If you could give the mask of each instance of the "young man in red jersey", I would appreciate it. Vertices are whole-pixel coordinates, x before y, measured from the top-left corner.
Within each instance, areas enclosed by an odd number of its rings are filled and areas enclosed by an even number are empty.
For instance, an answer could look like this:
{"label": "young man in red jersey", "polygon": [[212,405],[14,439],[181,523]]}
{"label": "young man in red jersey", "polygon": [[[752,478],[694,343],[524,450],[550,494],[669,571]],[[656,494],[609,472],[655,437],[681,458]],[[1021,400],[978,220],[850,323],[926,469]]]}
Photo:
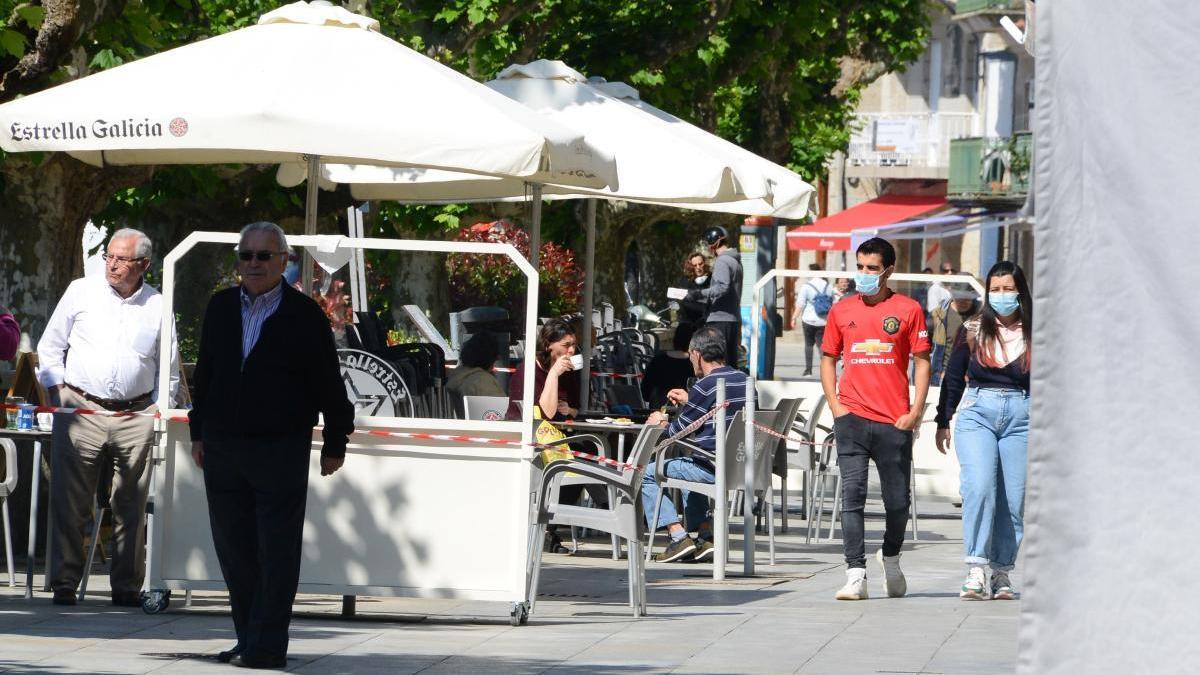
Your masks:
{"label": "young man in red jersey", "polygon": [[[828,316],[822,347],[821,382],[832,412],[842,486],[843,539],[848,581],[835,597],[840,600],[867,599],[864,520],[869,461],[874,460],[881,483],[886,519],[884,542],[876,557],[884,572],[884,592],[890,597],[903,597],[907,586],[899,562],[911,497],[909,487],[914,431],[922,419],[930,378],[930,346],[923,309],[917,302],[886,287],[897,256],[891,244],[880,238],[873,238],[858,246],[856,283],[858,295],[833,305]],[[908,370],[910,354],[915,360],[915,400],[910,403]],[[839,357],[844,363],[840,382],[836,370]]]}

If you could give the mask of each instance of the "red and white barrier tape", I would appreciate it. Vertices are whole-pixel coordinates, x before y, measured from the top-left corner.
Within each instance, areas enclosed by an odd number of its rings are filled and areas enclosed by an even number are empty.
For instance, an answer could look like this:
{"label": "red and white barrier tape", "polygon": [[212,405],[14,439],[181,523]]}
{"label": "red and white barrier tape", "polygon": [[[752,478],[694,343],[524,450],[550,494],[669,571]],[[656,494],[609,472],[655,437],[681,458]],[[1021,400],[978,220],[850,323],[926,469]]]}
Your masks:
{"label": "red and white barrier tape", "polygon": [[[593,461],[597,463],[621,469],[636,470],[640,467],[608,458],[555,445],[532,443],[527,446],[523,442],[491,438],[456,435],[374,430],[355,430],[353,434],[441,441],[476,444],[499,445],[511,447],[532,447],[540,449],[555,449],[567,451],[573,456]],[[109,417],[149,417],[183,423],[190,423],[188,416],[164,416],[157,412],[127,411],[122,412],[103,410],[49,406],[36,406],[34,413],[48,413],[90,415]],[[0,409],[18,409],[20,405],[0,403]],[[316,426],[313,430],[322,430],[323,426]]]}
{"label": "red and white barrier tape", "polygon": [[752,424],[756,429],[765,433],[770,436],[790,442],[816,447],[822,446],[823,444],[804,440],[779,433],[772,429],[756,422]]}
{"label": "red and white barrier tape", "polygon": [[[643,379],[645,376],[639,373],[624,373],[610,372],[592,371],[591,375],[597,377],[618,377],[638,379]],[[490,372],[497,373],[518,373],[518,368],[498,367],[493,367]],[[452,369],[451,365],[446,367],[448,370]]]}
{"label": "red and white barrier tape", "polygon": [[697,419],[686,426],[673,436],[663,440],[658,443],[655,448],[655,452],[657,452],[699,429],[721,409],[729,407],[729,402],[724,403],[716,406]]}
{"label": "red and white barrier tape", "polygon": [[587,459],[604,465],[624,469],[635,470],[641,467],[608,458],[571,449],[560,445],[535,443],[525,444],[519,441],[512,441],[492,438],[442,434],[434,434],[419,432],[406,432],[375,430],[356,430],[354,434],[360,434],[387,437],[442,441],[462,443],[493,445],[501,445],[509,447],[531,447],[544,450],[558,450],[567,452],[576,457]]}
{"label": "red and white barrier tape", "polygon": [[608,372],[592,371],[591,375],[595,377],[604,377],[642,379],[644,379],[645,375],[638,373],[626,373]]}
{"label": "red and white barrier tape", "polygon": [[[148,417],[186,423],[190,421],[187,416],[164,416],[157,412],[131,411],[113,411],[98,409],[77,408],[49,406],[38,406],[34,408],[34,413],[47,413],[88,415],[108,417]],[[8,404],[0,404],[0,408],[6,409],[19,409],[20,405]]]}

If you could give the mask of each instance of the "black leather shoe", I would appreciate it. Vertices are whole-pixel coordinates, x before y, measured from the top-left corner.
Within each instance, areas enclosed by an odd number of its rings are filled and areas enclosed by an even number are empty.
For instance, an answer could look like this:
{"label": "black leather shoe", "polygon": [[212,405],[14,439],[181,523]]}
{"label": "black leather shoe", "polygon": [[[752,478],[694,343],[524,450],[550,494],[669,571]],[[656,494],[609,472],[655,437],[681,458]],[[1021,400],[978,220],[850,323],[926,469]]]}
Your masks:
{"label": "black leather shoe", "polygon": [[231,657],[229,664],[238,667],[254,669],[278,669],[286,667],[287,663],[287,656],[273,657],[255,657],[241,654],[237,654]]}
{"label": "black leather shoe", "polygon": [[72,606],[77,604],[77,598],[75,592],[72,590],[61,589],[54,591],[53,596],[52,603],[56,605],[63,605]]}
{"label": "black leather shoe", "polygon": [[229,663],[233,657],[241,653],[241,645],[236,645],[231,649],[219,652],[216,657],[218,662],[223,663]]}
{"label": "black leather shoe", "polygon": [[114,606],[131,607],[142,607],[142,595],[140,591],[129,591],[123,592],[113,591],[111,601]]}

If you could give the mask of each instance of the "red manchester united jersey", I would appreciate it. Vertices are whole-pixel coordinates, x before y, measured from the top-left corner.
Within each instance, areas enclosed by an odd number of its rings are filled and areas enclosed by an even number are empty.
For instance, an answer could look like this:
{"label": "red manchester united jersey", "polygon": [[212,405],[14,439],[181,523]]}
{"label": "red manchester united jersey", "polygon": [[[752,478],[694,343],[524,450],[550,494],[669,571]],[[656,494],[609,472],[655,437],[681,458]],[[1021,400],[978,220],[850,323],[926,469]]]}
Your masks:
{"label": "red manchester united jersey", "polygon": [[931,349],[922,308],[917,302],[904,295],[894,293],[885,300],[872,306],[865,303],[860,295],[835,303],[829,312],[822,347],[824,354],[843,359],[843,371],[838,388],[838,401],[851,412],[861,417],[885,423],[893,423],[910,410],[908,368],[910,354],[927,352]]}

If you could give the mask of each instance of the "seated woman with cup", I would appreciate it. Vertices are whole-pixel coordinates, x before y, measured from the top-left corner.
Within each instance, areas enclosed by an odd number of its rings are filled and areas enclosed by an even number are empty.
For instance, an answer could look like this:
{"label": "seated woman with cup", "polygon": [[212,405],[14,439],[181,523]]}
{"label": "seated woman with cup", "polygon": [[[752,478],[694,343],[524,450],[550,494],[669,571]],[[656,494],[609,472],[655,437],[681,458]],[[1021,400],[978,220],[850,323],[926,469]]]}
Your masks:
{"label": "seated woman with cup", "polygon": [[[582,356],[576,354],[577,343],[574,330],[568,322],[556,318],[548,321],[542,326],[537,336],[534,375],[534,402],[540,409],[542,419],[558,421],[577,416],[580,403],[580,379],[576,371],[582,367]],[[521,420],[521,413],[518,404],[524,397],[524,361],[518,363],[509,384],[509,396],[510,400],[506,420]]]}
{"label": "seated woman with cup", "polygon": [[[535,411],[535,418],[558,421],[576,417],[580,403],[580,379],[577,371],[583,367],[582,355],[576,354],[576,334],[570,323],[558,318],[547,321],[542,327],[536,339],[534,403],[540,411]],[[602,485],[563,485],[559,491],[559,503],[572,504],[579,502],[585,486],[596,507],[607,508],[607,493]],[[507,420],[521,420],[521,413],[517,403],[523,399],[524,387],[524,362],[518,363],[509,384],[510,403],[506,416]],[[556,531],[556,525],[547,530],[546,550],[557,553],[569,553]]]}

